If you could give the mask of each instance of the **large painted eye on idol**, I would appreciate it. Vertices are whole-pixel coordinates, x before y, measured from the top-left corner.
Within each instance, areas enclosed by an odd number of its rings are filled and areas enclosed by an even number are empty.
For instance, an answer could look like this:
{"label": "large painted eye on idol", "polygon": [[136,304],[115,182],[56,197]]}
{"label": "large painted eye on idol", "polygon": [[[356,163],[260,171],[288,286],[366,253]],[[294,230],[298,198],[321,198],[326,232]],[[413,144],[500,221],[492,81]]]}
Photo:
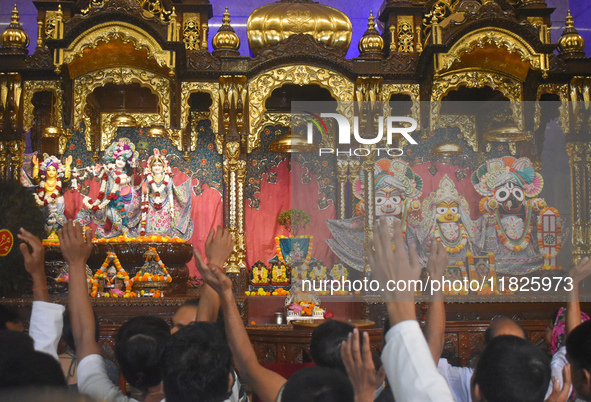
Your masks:
{"label": "large painted eye on idol", "polygon": [[444,215],[448,212],[448,208],[446,207],[437,207],[436,209],[436,213],[439,215]]}
{"label": "large painted eye on idol", "polygon": [[523,201],[525,197],[523,192],[521,188],[516,187],[512,189],[512,192],[515,198],[520,201]]}
{"label": "large painted eye on idol", "polygon": [[458,207],[454,206],[450,208],[451,213],[456,214],[458,213]]}
{"label": "large painted eye on idol", "polygon": [[380,197],[376,197],[375,201],[376,205],[380,205],[384,203],[386,199],[385,197],[381,196]]}
{"label": "large painted eye on idol", "polygon": [[502,202],[506,201],[509,197],[511,193],[509,189],[505,187],[500,187],[502,188],[497,189],[495,193],[495,199],[500,202]]}
{"label": "large painted eye on idol", "polygon": [[398,195],[394,195],[396,196],[392,196],[392,198],[391,198],[393,203],[398,204],[402,202],[402,197]]}

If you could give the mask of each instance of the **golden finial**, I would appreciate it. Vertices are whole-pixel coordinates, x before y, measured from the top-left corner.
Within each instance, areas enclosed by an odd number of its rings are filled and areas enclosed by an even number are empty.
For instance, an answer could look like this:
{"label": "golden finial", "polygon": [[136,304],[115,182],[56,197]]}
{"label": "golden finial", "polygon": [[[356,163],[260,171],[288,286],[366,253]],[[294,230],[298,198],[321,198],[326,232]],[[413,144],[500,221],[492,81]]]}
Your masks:
{"label": "golden finial", "polygon": [[578,32],[574,26],[574,20],[571,14],[570,10],[568,10],[566,18],[566,26],[561,36],[558,41],[558,46],[561,53],[566,55],[573,56],[584,56],[585,54],[584,50],[585,46],[584,40]]}
{"label": "golden finial", "polygon": [[222,24],[217,32],[212,39],[212,43],[214,50],[213,54],[217,56],[221,55],[226,56],[238,56],[239,54],[238,50],[240,45],[240,41],[234,30],[230,24],[230,15],[228,11],[228,6],[223,14]]}
{"label": "golden finial", "polygon": [[360,57],[365,58],[383,58],[384,40],[375,27],[375,19],[371,10],[368,19],[368,28],[359,42],[358,46],[360,53]]}
{"label": "golden finial", "polygon": [[15,3],[12,13],[11,21],[6,29],[0,37],[0,43],[3,49],[12,49],[18,53],[27,53],[27,47],[29,43],[29,37],[24,31],[22,26],[19,22],[20,18],[16,3]]}

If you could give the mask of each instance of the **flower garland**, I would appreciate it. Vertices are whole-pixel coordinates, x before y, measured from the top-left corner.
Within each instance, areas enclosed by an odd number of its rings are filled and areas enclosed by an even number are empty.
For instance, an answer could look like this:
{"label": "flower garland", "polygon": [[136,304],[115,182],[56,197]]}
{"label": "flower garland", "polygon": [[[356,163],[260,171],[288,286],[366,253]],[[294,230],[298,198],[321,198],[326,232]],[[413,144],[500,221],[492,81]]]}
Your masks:
{"label": "flower garland", "polygon": [[146,178],[152,190],[155,197],[154,200],[154,209],[161,209],[163,205],[163,200],[161,196],[165,191],[168,185],[170,177],[168,174],[165,174],[163,179],[158,185],[152,175],[153,174],[148,174],[147,178]]}
{"label": "flower garland", "polygon": [[[95,273],[93,277],[93,281],[91,293],[91,297],[117,297],[121,294],[122,297],[133,297],[131,290],[131,282],[128,273],[123,268],[115,252],[108,252],[107,257],[100,267]],[[108,285],[112,285],[116,279],[122,280],[125,286],[125,293],[117,289],[110,292],[99,293],[99,281],[104,280]],[[108,278],[107,270],[112,261],[118,271],[112,281]]]}
{"label": "flower garland", "polygon": [[504,227],[500,223],[500,217],[497,209],[495,213],[496,220],[495,225],[501,241],[504,246],[510,250],[519,252],[525,249],[529,243],[531,237],[530,224],[531,220],[532,210],[530,203],[526,204],[527,214],[525,225],[523,232],[520,238],[516,240],[509,238],[505,232]]}
{"label": "flower garland", "polygon": [[[294,237],[291,236],[289,237],[281,235],[275,238],[276,248],[278,258],[281,262],[285,264],[286,262],[281,249],[280,242],[280,238],[309,238],[309,243],[307,252],[306,257],[304,261],[305,265],[308,266],[312,257],[313,243],[313,236],[309,235]],[[286,263],[291,263],[291,258],[288,255],[289,261]]]}
{"label": "flower garland", "polygon": [[[272,269],[272,282],[275,283],[286,283],[287,281],[287,275],[286,268],[285,264],[281,264],[281,266],[277,265],[273,265],[271,269]],[[278,277],[277,273],[278,269],[281,273],[279,277]]]}
{"label": "flower garland", "polygon": [[51,203],[54,204],[61,195],[62,185],[62,181],[59,175],[56,179],[56,183],[52,191],[48,194],[44,175],[42,175],[37,191],[34,195],[37,205],[41,207],[46,206]]}
{"label": "flower garland", "polygon": [[348,270],[341,264],[334,264],[331,270],[331,273],[334,279],[341,282],[341,278],[345,282],[348,278]]}
{"label": "flower garland", "polygon": [[252,270],[252,283],[257,284],[268,284],[268,270],[265,266],[261,265],[255,265]]}
{"label": "flower garland", "polygon": [[[319,279],[318,280],[322,279],[326,277],[326,268],[324,265],[318,264],[312,268],[309,272],[308,276],[313,280]],[[317,268],[319,265],[321,268],[319,271]]]}
{"label": "flower garland", "polygon": [[[544,240],[542,231],[543,229],[543,221],[542,223],[543,216],[546,212],[550,211],[557,217],[556,224],[556,236],[557,240],[561,235],[562,231],[562,225],[560,224],[558,219],[560,216],[559,212],[554,208],[548,206],[541,210],[537,218],[537,241],[539,250],[543,250],[544,246]],[[558,255],[562,247],[562,243],[557,241],[555,248],[553,252],[549,254],[544,254],[544,259],[552,259]]]}
{"label": "flower garland", "polygon": [[[127,219],[126,212],[124,208],[124,203],[122,202],[119,190],[131,183],[132,179],[127,173],[115,169],[115,165],[111,163],[107,165],[106,169],[103,169],[103,173],[101,179],[101,184],[98,196],[96,200],[90,202],[91,198],[86,196],[83,198],[83,203],[86,208],[90,210],[96,211],[104,209],[108,204],[112,202],[113,207],[117,209],[121,213],[124,225],[127,223]],[[109,176],[114,177],[115,184],[108,195],[106,195],[106,189],[108,178]]]}
{"label": "flower garland", "polygon": [[462,251],[467,243],[467,239],[468,237],[464,225],[460,223],[460,235],[458,239],[450,244],[447,238],[441,234],[440,224],[441,223],[437,222],[435,230],[435,234],[436,240],[443,243],[447,252],[454,254]]}
{"label": "flower garland", "polygon": [[[143,267],[137,272],[136,276],[132,278],[132,282],[172,282],[172,279],[165,266],[157,253],[157,251],[154,247],[150,247],[148,251],[152,251],[155,255],[153,258],[165,274],[166,275],[157,275],[143,272]],[[148,263],[148,261],[153,257],[146,257],[144,264]]]}

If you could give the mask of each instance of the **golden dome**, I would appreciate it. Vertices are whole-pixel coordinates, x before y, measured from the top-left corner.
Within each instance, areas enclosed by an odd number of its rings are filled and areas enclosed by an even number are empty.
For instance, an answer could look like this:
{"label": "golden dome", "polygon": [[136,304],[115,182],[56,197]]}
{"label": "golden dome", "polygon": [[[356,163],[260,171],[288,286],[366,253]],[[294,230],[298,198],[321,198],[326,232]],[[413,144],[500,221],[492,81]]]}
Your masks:
{"label": "golden dome", "polygon": [[311,34],[318,42],[341,49],[344,53],[348,50],[352,36],[352,26],[348,17],[340,11],[329,6],[315,3],[310,0],[281,0],[281,1],[259,7],[250,15],[247,24],[247,33],[251,51],[255,55],[263,48],[274,45],[296,34]]}
{"label": "golden dome", "polygon": [[574,21],[569,9],[567,14],[566,21],[566,27],[558,41],[558,45],[561,53],[567,54],[580,53],[584,56],[584,46],[585,48],[584,40],[578,32],[574,26]]}
{"label": "golden dome", "polygon": [[222,24],[212,40],[212,44],[214,49],[213,55],[239,55],[238,51],[240,44],[239,38],[230,24],[230,15],[226,6],[223,16]]}
{"label": "golden dome", "polygon": [[363,36],[360,40],[358,46],[360,53],[360,57],[383,57],[384,41],[380,34],[375,28],[375,21],[372,10],[370,11],[370,15],[368,19],[368,28],[365,32]]}
{"label": "golden dome", "polygon": [[271,152],[284,153],[289,153],[308,152],[315,151],[319,148],[313,143],[308,143],[306,135],[299,133],[292,134],[290,130],[289,132],[272,141],[269,145],[269,149]]}
{"label": "golden dome", "polygon": [[29,39],[28,35],[24,31],[22,25],[18,22],[20,18],[18,12],[16,3],[12,12],[12,18],[10,23],[6,29],[0,37],[0,43],[3,48],[8,48],[26,50],[29,43]]}
{"label": "golden dome", "polygon": [[463,154],[463,150],[460,145],[450,141],[444,141],[432,147],[432,154],[439,156],[447,156],[458,155]]}

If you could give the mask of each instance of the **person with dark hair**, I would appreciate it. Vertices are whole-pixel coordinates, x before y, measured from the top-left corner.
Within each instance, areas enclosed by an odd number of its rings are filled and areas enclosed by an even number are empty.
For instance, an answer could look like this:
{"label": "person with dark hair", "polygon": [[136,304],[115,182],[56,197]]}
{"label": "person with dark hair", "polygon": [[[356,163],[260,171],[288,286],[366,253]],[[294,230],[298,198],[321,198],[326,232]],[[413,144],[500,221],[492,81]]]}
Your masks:
{"label": "person with dark hair", "polygon": [[34,350],[34,340],[28,335],[23,332],[15,331],[0,331],[0,389],[21,388],[37,386],[66,387],[65,380],[58,363],[53,357],[46,353],[41,352]]}
{"label": "person with dark hair", "polygon": [[[166,398],[168,402],[215,401],[220,401],[230,400],[233,387],[237,386],[237,379],[232,368],[232,354],[228,345],[214,323],[202,322],[193,322],[182,328],[169,339],[166,350],[163,379]],[[245,394],[244,399],[248,400]]]}
{"label": "person with dark hair", "polygon": [[0,331],[3,330],[24,331],[22,320],[18,312],[13,308],[4,305],[0,305]]}
{"label": "person with dark hair", "polygon": [[190,299],[184,302],[174,314],[171,320],[171,333],[173,334],[185,326],[191,323],[196,321],[200,299],[195,297],[194,299]]}
{"label": "person with dark hair", "polygon": [[566,356],[571,365],[572,377],[572,381],[574,389],[578,398],[587,401],[591,401],[591,321],[586,321],[572,330],[566,340]]}
{"label": "person with dark hair", "polygon": [[544,400],[551,374],[549,357],[541,350],[522,338],[510,335],[500,335],[494,337],[486,347],[480,358],[474,373],[472,383],[472,395],[474,400],[478,402],[484,401],[491,402],[540,402]]}
{"label": "person with dark hair", "polygon": [[493,338],[503,335],[510,335],[518,337],[527,340],[529,339],[528,335],[525,329],[517,322],[508,317],[502,316],[495,316],[491,321],[488,327],[485,331],[484,337],[485,341],[485,345],[487,345],[491,342]]}
{"label": "person with dark hair", "polygon": [[310,352],[312,359],[317,366],[331,368],[339,371],[343,374],[347,373],[341,357],[341,346],[344,341],[348,339],[349,335],[355,328],[351,325],[342,321],[332,320],[328,320],[315,328],[311,335],[310,346]]}
{"label": "person with dark hair", "polygon": [[298,371],[292,375],[282,388],[277,397],[277,401],[282,402],[297,402],[301,401],[314,402],[352,402],[355,400],[353,387],[348,378],[339,371],[324,367],[309,367]]}
{"label": "person with dark hair", "polygon": [[[74,338],[72,332],[71,324],[68,310],[67,309],[63,316],[63,328],[62,339],[66,345],[66,349],[59,356],[59,361],[68,386],[71,390],[77,390],[77,367],[76,350]],[[107,359],[104,359],[107,366],[107,370],[111,381],[116,384],[119,382],[119,371],[115,363]],[[93,310],[95,325],[95,340],[99,342],[99,322],[98,317]]]}

